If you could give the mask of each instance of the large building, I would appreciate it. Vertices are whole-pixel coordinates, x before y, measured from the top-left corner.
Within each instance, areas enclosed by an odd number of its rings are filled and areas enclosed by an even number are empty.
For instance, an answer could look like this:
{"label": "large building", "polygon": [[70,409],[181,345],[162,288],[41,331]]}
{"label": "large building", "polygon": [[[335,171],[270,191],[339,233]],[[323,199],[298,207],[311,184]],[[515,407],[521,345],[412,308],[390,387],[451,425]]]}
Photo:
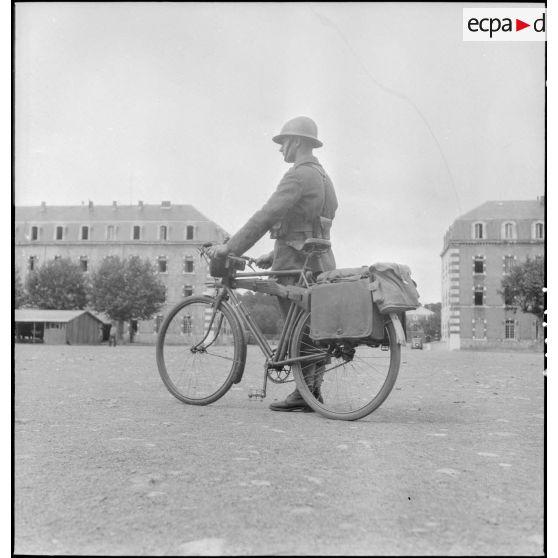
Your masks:
{"label": "large building", "polygon": [[166,303],[160,314],[152,320],[138,323],[137,336],[152,337],[167,310],[188,294],[204,292],[208,274],[207,264],[199,255],[198,249],[204,242],[213,241],[222,242],[226,235],[225,231],[190,205],[174,205],[164,200],[159,206],[140,202],[136,205],[119,205],[115,202],[108,206],[96,206],[91,202],[81,206],[50,206],[16,207],[14,239],[15,265],[24,281],[28,273],[47,261],[62,257],[80,264],[85,274],[96,268],[105,256],[116,255],[122,258],[135,255],[152,262],[166,287]]}
{"label": "large building", "polygon": [[542,197],[534,201],[489,201],[456,219],[445,235],[442,253],[442,339],[448,341],[449,349],[529,345],[541,337],[540,325],[534,315],[506,306],[500,293],[502,279],[514,265],[529,258],[544,258],[545,229],[544,216],[546,200]]}

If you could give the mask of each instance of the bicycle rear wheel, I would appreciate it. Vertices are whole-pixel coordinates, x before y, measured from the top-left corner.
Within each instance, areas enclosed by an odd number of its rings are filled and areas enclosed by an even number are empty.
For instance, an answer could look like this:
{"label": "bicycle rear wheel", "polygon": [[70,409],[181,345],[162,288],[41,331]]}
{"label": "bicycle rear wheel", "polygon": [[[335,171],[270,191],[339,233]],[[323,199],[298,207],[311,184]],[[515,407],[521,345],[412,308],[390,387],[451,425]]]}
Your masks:
{"label": "bicycle rear wheel", "polygon": [[399,371],[401,352],[401,347],[396,341],[395,329],[390,320],[386,322],[384,342],[375,344],[358,344],[346,341],[334,343],[326,347],[313,342],[309,337],[310,323],[310,313],[305,313],[300,319],[294,331],[291,347],[291,356],[296,357],[308,355],[323,355],[324,359],[316,363],[294,363],[292,367],[294,378],[298,389],[306,401],[314,410],[331,419],[344,420],[357,420],[370,414],[383,403],[393,388]]}
{"label": "bicycle rear wheel", "polygon": [[156,356],[159,373],[165,385],[172,395],[184,403],[196,405],[206,405],[217,400],[227,392],[235,381],[239,381],[243,373],[246,357],[246,346],[243,333],[237,318],[226,301],[220,303],[218,309],[214,311],[214,298],[202,296],[193,296],[187,298],[174,307],[163,321],[157,340]]}

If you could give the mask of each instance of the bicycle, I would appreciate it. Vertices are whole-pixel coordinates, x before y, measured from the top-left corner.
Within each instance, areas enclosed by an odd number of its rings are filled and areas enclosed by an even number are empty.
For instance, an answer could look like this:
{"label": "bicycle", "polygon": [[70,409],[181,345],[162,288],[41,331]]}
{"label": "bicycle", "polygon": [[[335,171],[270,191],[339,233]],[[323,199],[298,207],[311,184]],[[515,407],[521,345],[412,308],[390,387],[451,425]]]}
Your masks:
{"label": "bicycle", "polygon": [[[174,397],[187,404],[206,405],[216,401],[242,380],[246,359],[247,345],[245,331],[250,333],[265,357],[263,384],[262,390],[252,390],[248,397],[262,399],[266,397],[267,381],[282,383],[294,380],[302,396],[312,409],[330,419],[356,420],[367,416],[383,403],[393,388],[399,371],[403,330],[396,314],[384,316],[384,339],[358,342],[344,340],[323,344],[312,341],[309,335],[311,317],[309,299],[313,278],[308,266],[309,259],[329,249],[329,240],[308,239],[303,247],[306,259],[302,269],[282,271],[254,271],[254,259],[230,255],[221,264],[209,259],[205,251],[210,244],[200,248],[200,254],[208,260],[213,281],[209,285],[215,288],[215,296],[195,295],[187,297],[171,310],[162,323],[157,341],[156,356],[159,373],[166,387]],[[290,305],[276,348],[271,346],[235,292],[239,288],[265,293],[290,300]],[[296,277],[295,285],[280,285],[275,278],[285,276]],[[244,272],[247,263],[252,272]]]}

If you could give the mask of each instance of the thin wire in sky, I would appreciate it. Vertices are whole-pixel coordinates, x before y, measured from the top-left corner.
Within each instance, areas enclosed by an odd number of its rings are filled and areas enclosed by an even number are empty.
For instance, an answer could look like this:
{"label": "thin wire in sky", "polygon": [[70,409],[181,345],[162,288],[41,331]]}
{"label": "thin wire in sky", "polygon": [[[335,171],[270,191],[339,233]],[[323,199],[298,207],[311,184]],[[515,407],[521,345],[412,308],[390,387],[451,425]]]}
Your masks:
{"label": "thin wire in sky", "polygon": [[408,97],[404,94],[390,88],[384,85],[375,78],[370,72],[360,57],[345,37],[339,28],[327,17],[317,12],[310,6],[309,7],[321,24],[334,30],[340,37],[350,52],[357,61],[368,78],[378,87],[387,93],[396,97],[409,104],[419,116],[425,125],[436,145],[446,169],[456,200],[459,214],[462,213],[459,197],[451,170],[443,150],[434,132],[426,118],[416,104]]}

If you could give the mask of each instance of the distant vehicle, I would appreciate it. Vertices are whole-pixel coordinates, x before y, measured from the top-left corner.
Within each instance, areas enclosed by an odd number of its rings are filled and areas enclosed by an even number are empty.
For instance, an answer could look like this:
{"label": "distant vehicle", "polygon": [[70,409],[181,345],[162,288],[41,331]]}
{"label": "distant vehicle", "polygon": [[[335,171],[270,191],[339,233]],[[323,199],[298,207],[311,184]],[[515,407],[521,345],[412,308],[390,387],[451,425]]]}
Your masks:
{"label": "distant vehicle", "polygon": [[422,349],[425,342],[425,333],[423,329],[412,329],[407,331],[407,339],[410,343],[412,349]]}
{"label": "distant vehicle", "polygon": [[423,349],[423,338],[421,337],[413,337],[411,343],[411,349]]}

